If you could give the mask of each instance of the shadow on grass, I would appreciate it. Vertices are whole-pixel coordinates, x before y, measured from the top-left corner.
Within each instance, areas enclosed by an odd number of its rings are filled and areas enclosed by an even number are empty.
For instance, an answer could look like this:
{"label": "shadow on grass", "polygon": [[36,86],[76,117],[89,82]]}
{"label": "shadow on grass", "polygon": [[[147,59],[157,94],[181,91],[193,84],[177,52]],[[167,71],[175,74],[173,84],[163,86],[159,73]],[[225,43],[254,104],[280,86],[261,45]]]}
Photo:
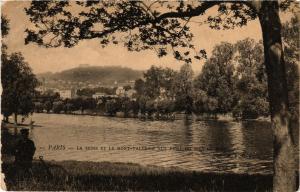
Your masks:
{"label": "shadow on grass", "polygon": [[2,143],[1,150],[1,154],[13,155],[14,147],[16,145],[17,141],[20,137],[20,135],[19,134],[15,135],[9,132],[7,127],[4,127],[2,124],[1,131],[1,145]]}
{"label": "shadow on grass", "polygon": [[[12,163],[6,163],[2,164],[2,169],[5,175],[5,182],[7,186],[7,190],[46,191],[105,191],[272,191],[272,175],[252,175],[230,174],[222,174],[202,173],[185,171],[181,171],[163,168],[163,170],[144,167],[134,164],[109,163],[107,162],[100,163],[86,162],[75,162],[71,161],[60,164],[60,162],[47,162],[49,169],[54,177],[49,176],[45,170],[45,167],[39,161],[34,161],[32,169],[32,175],[25,175],[25,177],[18,177]],[[97,170],[88,170],[87,167],[94,168]],[[72,170],[66,170],[65,167],[72,168]],[[115,172],[119,170],[121,174]],[[110,169],[114,172],[109,173]],[[108,168],[109,170],[104,170]]]}

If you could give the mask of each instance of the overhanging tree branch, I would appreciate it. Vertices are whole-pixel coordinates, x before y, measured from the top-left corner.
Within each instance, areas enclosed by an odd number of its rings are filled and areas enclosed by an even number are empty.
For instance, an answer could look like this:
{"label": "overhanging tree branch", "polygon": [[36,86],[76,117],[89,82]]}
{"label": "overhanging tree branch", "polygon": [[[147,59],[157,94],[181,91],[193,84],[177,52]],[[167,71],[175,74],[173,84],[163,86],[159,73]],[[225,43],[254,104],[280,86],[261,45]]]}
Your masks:
{"label": "overhanging tree branch", "polygon": [[208,2],[204,2],[199,6],[193,9],[191,9],[185,12],[169,12],[162,14],[155,19],[154,22],[159,22],[161,20],[169,18],[178,18],[193,17],[201,15],[207,10],[212,7],[221,3],[223,2],[215,1],[206,1]]}

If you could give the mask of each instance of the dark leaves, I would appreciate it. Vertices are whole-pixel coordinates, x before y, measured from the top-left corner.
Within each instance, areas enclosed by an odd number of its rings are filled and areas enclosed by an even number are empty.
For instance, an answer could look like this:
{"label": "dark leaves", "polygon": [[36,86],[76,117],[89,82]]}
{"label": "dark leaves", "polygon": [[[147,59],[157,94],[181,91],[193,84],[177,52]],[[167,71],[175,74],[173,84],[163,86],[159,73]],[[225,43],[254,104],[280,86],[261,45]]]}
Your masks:
{"label": "dark leaves", "polygon": [[[26,14],[30,17],[30,21],[35,24],[35,28],[27,29],[26,45],[30,42],[34,42],[47,47],[54,47],[61,46],[70,47],[74,46],[81,40],[98,38],[103,48],[110,43],[115,44],[122,42],[129,51],[139,51],[147,49],[156,49],[159,57],[167,55],[167,50],[173,50],[174,57],[187,63],[193,62],[191,58],[199,59],[206,58],[206,53],[203,49],[198,53],[192,55],[191,49],[195,49],[194,45],[191,43],[194,35],[190,32],[189,23],[189,17],[185,16],[172,16],[161,19],[156,19],[160,16],[167,10],[171,13],[192,13],[195,17],[194,11],[202,7],[204,2],[197,2],[191,3],[183,1],[171,3],[165,2],[160,2],[155,5],[163,7],[166,9],[150,9],[150,5],[155,3],[144,2],[146,6],[138,1],[88,1],[84,2],[52,1],[33,1],[30,7],[26,9]],[[247,7],[240,3],[219,3],[218,11],[218,15],[210,15],[207,19],[209,26],[214,29],[230,29],[236,26],[241,26],[246,25],[248,20],[256,18],[256,15]],[[77,6],[80,11],[76,13],[72,11],[73,6]],[[119,38],[111,38],[116,33],[123,35],[115,35]]]}
{"label": "dark leaves", "polygon": [[1,16],[1,33],[3,38],[4,36],[8,35],[9,29],[10,29],[9,25],[9,21],[8,20],[5,16]]}
{"label": "dark leaves", "polygon": [[207,54],[205,50],[203,49],[199,51],[200,57],[207,59]]}
{"label": "dark leaves", "polygon": [[158,57],[162,57],[167,55],[167,53],[166,49],[164,49],[160,48],[158,52]]}
{"label": "dark leaves", "polygon": [[27,33],[27,35],[25,39],[25,44],[27,44],[31,42],[35,42],[40,45],[41,44],[43,43],[42,39],[40,38],[38,34],[37,34],[33,31],[27,29],[25,32]]}

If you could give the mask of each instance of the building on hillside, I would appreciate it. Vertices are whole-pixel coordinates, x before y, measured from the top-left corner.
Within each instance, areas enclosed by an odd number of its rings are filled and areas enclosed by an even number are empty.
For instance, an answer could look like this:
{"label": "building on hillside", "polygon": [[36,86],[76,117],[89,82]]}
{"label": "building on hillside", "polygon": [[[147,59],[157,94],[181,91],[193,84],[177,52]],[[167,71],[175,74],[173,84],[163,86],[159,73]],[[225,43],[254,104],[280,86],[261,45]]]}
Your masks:
{"label": "building on hillside", "polygon": [[90,65],[88,64],[80,64],[79,67],[81,68],[90,67]]}
{"label": "building on hillside", "polygon": [[60,90],[56,88],[51,88],[53,89],[49,89],[51,90],[55,93],[59,93]]}
{"label": "building on hillside", "polygon": [[118,87],[116,90],[116,95],[121,97],[125,96],[125,89],[122,87]]}
{"label": "building on hillside", "polygon": [[48,89],[44,86],[38,86],[40,87],[36,87],[35,90],[41,93],[47,92],[45,91]]}
{"label": "building on hillside", "polygon": [[136,92],[134,89],[130,89],[126,91],[125,92],[125,96],[129,98],[133,98],[133,97]]}
{"label": "building on hillside", "polygon": [[72,98],[76,97],[76,90],[74,89],[68,89],[64,90],[59,90],[60,97],[63,99]]}
{"label": "building on hillside", "polygon": [[107,94],[102,92],[98,92],[94,94],[93,93],[92,98],[96,99],[101,97],[105,97]]}

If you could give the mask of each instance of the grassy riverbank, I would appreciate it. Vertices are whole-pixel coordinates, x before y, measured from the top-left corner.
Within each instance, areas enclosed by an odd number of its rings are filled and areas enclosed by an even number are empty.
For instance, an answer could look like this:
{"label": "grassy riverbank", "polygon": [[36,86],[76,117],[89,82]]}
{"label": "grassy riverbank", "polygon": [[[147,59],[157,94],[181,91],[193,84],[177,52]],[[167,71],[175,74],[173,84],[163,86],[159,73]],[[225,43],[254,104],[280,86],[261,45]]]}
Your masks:
{"label": "grassy riverbank", "polygon": [[24,190],[28,191],[35,190],[51,190],[60,191],[64,190],[71,191],[131,191],[190,191],[272,191],[272,176],[270,175],[225,174],[205,173],[194,172],[183,170],[176,168],[163,168],[152,166],[143,166],[135,164],[125,163],[118,163],[102,162],[98,163],[92,162],[65,161],[61,162],[46,162],[53,177],[50,176],[41,162],[35,160],[32,170],[33,176],[29,178],[22,178],[17,180],[13,173],[13,168],[11,163],[3,163],[2,169],[6,176],[5,179],[8,190]]}

